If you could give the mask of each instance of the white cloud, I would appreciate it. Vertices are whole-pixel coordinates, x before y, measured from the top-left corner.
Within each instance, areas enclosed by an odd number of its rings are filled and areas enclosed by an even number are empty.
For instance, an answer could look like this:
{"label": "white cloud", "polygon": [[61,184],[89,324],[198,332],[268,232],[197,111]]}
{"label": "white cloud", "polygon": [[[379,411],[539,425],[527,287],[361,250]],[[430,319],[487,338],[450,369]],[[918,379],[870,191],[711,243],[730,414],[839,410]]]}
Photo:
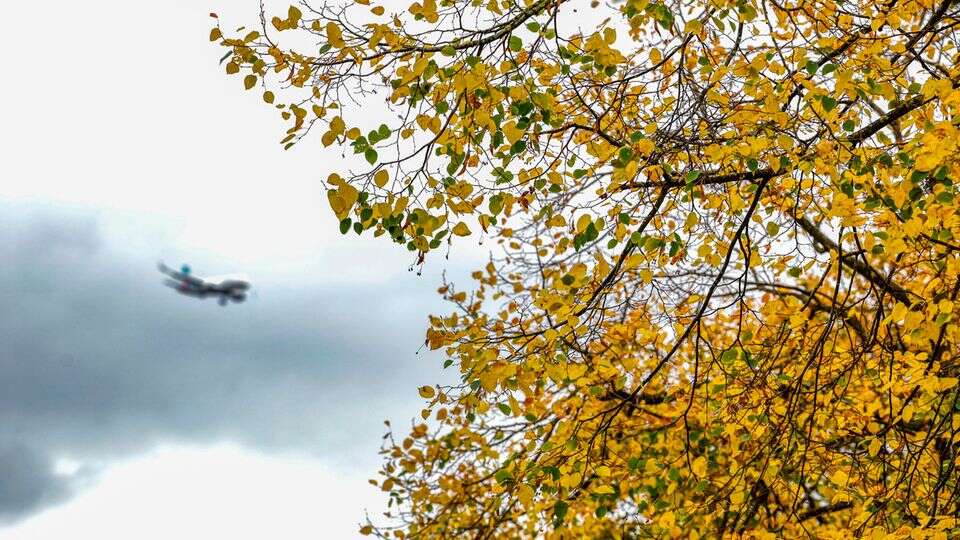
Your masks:
{"label": "white cloud", "polygon": [[351,538],[359,536],[357,532],[366,507],[374,517],[386,503],[361,472],[329,467],[319,460],[293,456],[255,454],[234,446],[218,446],[212,448],[168,447],[112,467],[101,478],[95,486],[64,505],[50,509],[0,534],[3,540],[45,540],[73,538],[87,538],[101,540],[158,540],[206,538],[228,538],[232,540]]}

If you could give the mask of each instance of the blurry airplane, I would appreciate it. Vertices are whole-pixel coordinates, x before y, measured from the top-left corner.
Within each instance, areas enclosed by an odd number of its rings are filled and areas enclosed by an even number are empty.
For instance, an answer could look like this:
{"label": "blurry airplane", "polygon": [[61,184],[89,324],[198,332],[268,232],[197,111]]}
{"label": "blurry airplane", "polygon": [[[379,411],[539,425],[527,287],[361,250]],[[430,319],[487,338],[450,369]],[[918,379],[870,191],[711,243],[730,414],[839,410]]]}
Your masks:
{"label": "blurry airplane", "polygon": [[246,298],[251,285],[248,279],[240,275],[231,275],[202,278],[192,275],[189,265],[183,264],[179,272],[172,269],[161,262],[157,265],[159,270],[170,278],[165,281],[166,285],[185,295],[200,298],[217,295],[220,306],[226,305],[230,299],[236,302],[243,302]]}

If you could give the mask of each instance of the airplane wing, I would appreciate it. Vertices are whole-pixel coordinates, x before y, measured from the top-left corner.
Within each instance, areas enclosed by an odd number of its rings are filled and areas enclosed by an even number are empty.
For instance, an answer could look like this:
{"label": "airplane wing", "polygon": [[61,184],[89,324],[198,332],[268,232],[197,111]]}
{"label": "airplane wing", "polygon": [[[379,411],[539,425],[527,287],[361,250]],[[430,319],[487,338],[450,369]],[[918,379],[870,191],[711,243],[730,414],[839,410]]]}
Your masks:
{"label": "airplane wing", "polygon": [[183,295],[201,298],[205,298],[210,291],[201,287],[196,287],[179,280],[169,279],[163,283]]}
{"label": "airplane wing", "polygon": [[206,286],[205,282],[201,279],[191,275],[176,271],[166,266],[163,262],[158,263],[158,268],[161,272],[175,280],[187,283],[194,287],[204,287]]}

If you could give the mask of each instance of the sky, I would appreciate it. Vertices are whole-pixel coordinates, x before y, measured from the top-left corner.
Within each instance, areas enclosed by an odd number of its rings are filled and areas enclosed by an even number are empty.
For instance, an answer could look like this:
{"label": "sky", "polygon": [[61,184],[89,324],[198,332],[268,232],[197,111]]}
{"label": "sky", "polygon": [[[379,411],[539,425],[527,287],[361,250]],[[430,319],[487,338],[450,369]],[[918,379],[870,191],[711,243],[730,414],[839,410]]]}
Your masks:
{"label": "sky", "polygon": [[[0,88],[0,265],[0,540],[79,538],[350,538],[368,509],[373,517],[383,510],[383,497],[365,481],[376,474],[384,418],[402,431],[422,405],[415,388],[441,380],[442,357],[421,350],[427,314],[446,310],[436,293],[443,271],[456,283],[484,261],[485,249],[462,241],[448,260],[429,260],[421,276],[412,270],[410,253],[378,238],[340,235],[325,198],[323,180],[348,159],[310,139],[286,152],[278,143],[285,129],[278,116],[218,65],[221,49],[207,41],[213,10],[231,27],[256,20],[258,5],[254,0],[141,2],[56,0],[42,4],[19,1],[5,6],[6,38],[20,53]],[[252,277],[255,293],[246,303],[227,306],[180,296],[164,287],[155,266],[160,259],[174,266],[188,261],[197,275],[242,272]]]}

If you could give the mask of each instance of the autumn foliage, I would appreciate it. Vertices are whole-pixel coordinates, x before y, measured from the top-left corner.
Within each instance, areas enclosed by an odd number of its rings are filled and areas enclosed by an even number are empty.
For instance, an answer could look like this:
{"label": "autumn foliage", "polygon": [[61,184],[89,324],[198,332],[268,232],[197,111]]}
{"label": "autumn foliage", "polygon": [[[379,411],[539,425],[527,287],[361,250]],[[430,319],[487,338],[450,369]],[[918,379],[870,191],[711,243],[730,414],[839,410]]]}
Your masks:
{"label": "autumn foliage", "polygon": [[290,126],[281,143],[334,147],[358,158],[327,177],[329,203],[346,234],[371,234],[401,244],[419,264],[440,264],[463,244],[484,237],[494,256],[469,285],[442,284],[452,312],[431,317],[426,341],[460,383],[419,388],[428,405],[409,432],[388,434],[378,486],[390,495],[390,507],[363,526],[362,533],[399,538],[852,538],[944,538],[960,536],[960,334],[956,305],[960,284],[960,221],[955,181],[960,177],[959,5],[949,0],[625,0],[423,0],[410,4],[346,0],[265,12],[255,30],[214,28],[210,38],[226,47],[225,70],[258,91]]}

